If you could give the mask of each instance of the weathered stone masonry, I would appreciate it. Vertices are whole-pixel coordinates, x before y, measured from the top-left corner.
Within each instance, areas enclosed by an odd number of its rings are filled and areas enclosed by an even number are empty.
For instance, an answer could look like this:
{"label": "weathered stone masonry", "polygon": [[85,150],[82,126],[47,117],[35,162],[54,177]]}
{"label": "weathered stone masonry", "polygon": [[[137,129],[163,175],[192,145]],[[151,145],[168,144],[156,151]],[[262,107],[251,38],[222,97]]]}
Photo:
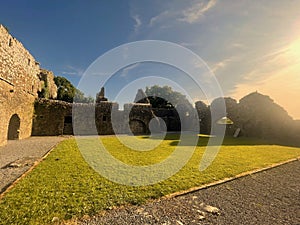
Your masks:
{"label": "weathered stone masonry", "polygon": [[41,85],[38,76],[40,69],[39,65],[34,58],[24,47],[21,43],[9,34],[5,27],[0,24],[0,119],[0,146],[6,143],[7,139],[20,139],[28,137],[31,135],[32,122],[33,108],[33,104]]}
{"label": "weathered stone masonry", "polygon": [[[69,103],[55,100],[39,99],[35,102],[35,111],[33,119],[32,135],[42,135],[46,136],[59,135],[71,135],[75,133],[77,135],[103,135],[119,133],[129,133],[130,131],[134,134],[144,134],[149,133],[149,123],[154,116],[152,112],[150,104],[125,104],[123,111],[119,110],[119,107],[117,103],[104,101],[95,104],[89,103],[91,104]],[[112,115],[114,123],[114,128],[112,122]],[[73,130],[73,122],[75,126],[75,130]]]}

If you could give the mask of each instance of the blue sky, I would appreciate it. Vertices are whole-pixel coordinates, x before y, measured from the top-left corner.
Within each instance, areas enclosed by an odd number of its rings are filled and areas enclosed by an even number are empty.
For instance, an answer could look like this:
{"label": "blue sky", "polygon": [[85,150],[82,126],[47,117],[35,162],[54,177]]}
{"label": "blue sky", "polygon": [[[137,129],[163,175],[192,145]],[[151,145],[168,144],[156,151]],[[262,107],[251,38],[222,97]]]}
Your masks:
{"label": "blue sky", "polygon": [[[48,1],[27,0],[21,1],[11,0],[1,2],[0,13],[0,22],[9,28],[10,32],[27,47],[42,67],[53,71],[56,75],[65,76],[76,86],[79,82],[85,70],[100,56],[106,52],[118,46],[129,42],[143,40],[162,40],[176,43],[190,49],[202,58],[216,76],[225,96],[231,96],[238,100],[247,94],[256,90],[264,94],[269,95],[279,104],[283,106],[294,118],[300,119],[300,1],[262,0],[225,1],[215,0],[170,0],[161,1],[157,0],[99,1],[60,1],[56,0]],[[166,65],[142,63],[127,67],[115,74],[107,85],[107,95],[111,100],[125,86],[139,78],[152,75],[165,76],[180,84],[179,77],[185,76],[183,72]],[[200,93],[193,93],[201,99],[205,97]]]}

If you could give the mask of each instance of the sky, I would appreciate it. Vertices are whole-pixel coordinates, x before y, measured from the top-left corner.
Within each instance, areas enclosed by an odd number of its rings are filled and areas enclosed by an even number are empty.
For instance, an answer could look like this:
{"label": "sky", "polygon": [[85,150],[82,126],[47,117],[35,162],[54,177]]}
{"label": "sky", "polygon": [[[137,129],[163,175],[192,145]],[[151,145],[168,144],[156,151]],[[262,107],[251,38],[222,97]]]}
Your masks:
{"label": "sky", "polygon": [[[56,76],[63,76],[70,80],[74,85],[79,87],[87,70],[95,65],[95,60],[121,45],[136,41],[153,40],[165,41],[174,43],[187,51],[191,51],[200,57],[202,61],[194,67],[199,69],[196,79],[205,80],[204,74],[209,73],[218,84],[224,96],[229,96],[238,100],[250,93],[256,91],[269,96],[277,103],[285,108],[293,118],[300,120],[300,1],[292,0],[234,0],[221,1],[217,0],[164,0],[98,0],[74,1],[58,0],[45,1],[35,0],[2,0],[0,10],[0,22],[6,26],[12,35],[22,42],[43,68],[50,69]],[[157,79],[159,84],[167,84],[177,90],[181,90],[194,101],[209,98],[205,91],[196,88],[186,72],[175,66],[157,62],[139,62],[123,67],[111,74],[110,78],[105,84],[107,97],[112,100],[131,101],[138,85],[142,88],[153,85]],[[158,57],[166,52],[163,47],[157,51]],[[187,64],[188,58],[182,57],[183,63]],[[126,88],[131,90],[131,95],[126,92]],[[94,91],[86,94],[94,95]],[[112,57],[111,63],[116,63]],[[99,72],[100,77],[104,70]]]}

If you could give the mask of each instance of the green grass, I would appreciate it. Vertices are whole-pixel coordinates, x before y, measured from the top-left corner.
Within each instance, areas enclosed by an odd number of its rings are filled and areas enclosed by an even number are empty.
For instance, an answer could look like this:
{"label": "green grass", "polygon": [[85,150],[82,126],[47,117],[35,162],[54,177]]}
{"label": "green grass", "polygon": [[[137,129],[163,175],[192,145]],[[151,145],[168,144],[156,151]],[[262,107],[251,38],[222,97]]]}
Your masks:
{"label": "green grass", "polygon": [[[199,172],[199,163],[204,152],[208,138],[200,137],[196,150],[187,165],[183,167],[181,171],[168,179],[157,184],[139,187],[126,186],[114,183],[104,178],[94,171],[83,159],[74,139],[69,139],[62,142],[52,151],[50,155],[12,189],[4,197],[0,202],[0,224],[49,224],[54,216],[65,220],[86,215],[92,215],[114,206],[130,204],[140,204],[151,198],[157,198],[167,194],[197,186],[227,177],[282,161],[300,156],[300,148],[272,145],[252,139],[240,139],[226,138],[214,162],[203,172]],[[173,151],[179,140],[177,135],[170,135],[155,149],[151,151],[141,152],[131,150],[125,147],[114,137],[103,137],[102,141],[112,155],[128,164],[137,165],[146,165],[156,163],[168,157]]]}

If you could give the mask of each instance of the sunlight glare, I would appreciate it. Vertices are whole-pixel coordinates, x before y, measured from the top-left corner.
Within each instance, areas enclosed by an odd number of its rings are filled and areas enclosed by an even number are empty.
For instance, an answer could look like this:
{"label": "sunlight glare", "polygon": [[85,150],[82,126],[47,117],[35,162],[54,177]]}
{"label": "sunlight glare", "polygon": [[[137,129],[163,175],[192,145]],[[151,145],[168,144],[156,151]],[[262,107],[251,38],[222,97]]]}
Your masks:
{"label": "sunlight glare", "polygon": [[292,58],[293,57],[297,62],[300,61],[300,38],[298,39],[292,43],[291,44],[289,48],[289,52]]}

